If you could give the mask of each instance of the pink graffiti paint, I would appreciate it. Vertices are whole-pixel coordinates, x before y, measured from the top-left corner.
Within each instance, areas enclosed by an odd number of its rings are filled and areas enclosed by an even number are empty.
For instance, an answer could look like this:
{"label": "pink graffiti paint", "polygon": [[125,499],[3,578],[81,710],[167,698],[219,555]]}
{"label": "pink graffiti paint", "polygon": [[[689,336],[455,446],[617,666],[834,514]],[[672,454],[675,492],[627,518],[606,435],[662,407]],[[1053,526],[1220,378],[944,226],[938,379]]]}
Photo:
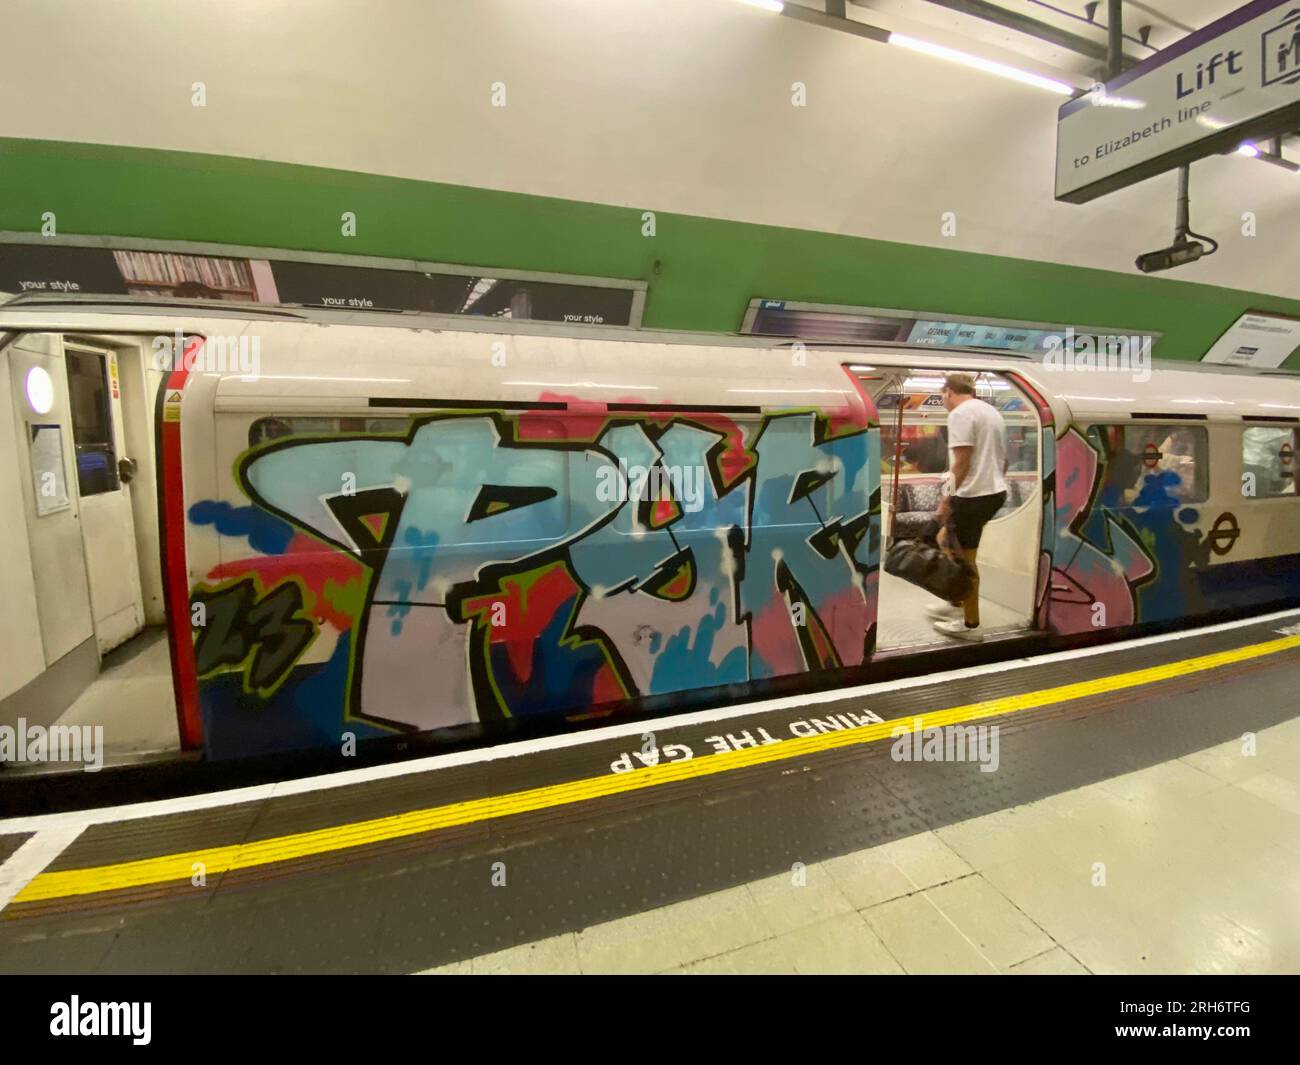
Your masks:
{"label": "pink graffiti paint", "polygon": [[335,607],[325,595],[326,582],[331,582],[339,589],[363,578],[365,570],[361,563],[343,552],[327,547],[317,540],[303,533],[295,533],[283,555],[263,555],[222,564],[209,572],[207,579],[215,583],[251,574],[256,575],[266,590],[292,576],[299,578],[314,598],[308,607],[320,623],[327,623],[342,631],[348,631],[355,619],[352,615]]}
{"label": "pink graffiti paint", "polygon": [[1153,563],[1120,525],[1108,521],[1112,549],[1110,555],[1075,534],[1071,527],[1089,504],[1098,466],[1097,454],[1075,430],[1068,431],[1058,443],[1057,502],[1058,562],[1065,562],[1065,569],[1052,569],[1050,618],[1053,630],[1064,634],[1129,625],[1137,619],[1133,586],[1153,572]]}
{"label": "pink graffiti paint", "polygon": [[875,618],[875,603],[865,599],[863,593],[851,586],[827,598],[819,612],[826,623],[840,663],[845,666],[861,665],[864,660],[864,637]]}

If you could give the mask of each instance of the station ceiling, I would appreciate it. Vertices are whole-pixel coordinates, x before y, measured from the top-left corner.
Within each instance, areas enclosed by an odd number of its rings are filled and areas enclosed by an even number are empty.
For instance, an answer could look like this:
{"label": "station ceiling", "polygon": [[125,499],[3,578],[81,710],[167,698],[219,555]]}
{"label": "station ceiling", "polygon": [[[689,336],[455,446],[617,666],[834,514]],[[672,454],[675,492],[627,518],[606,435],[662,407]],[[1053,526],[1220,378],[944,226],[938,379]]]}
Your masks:
{"label": "station ceiling", "polygon": [[[356,0],[317,0],[308,19],[295,6],[240,0],[217,6],[138,0],[128,5],[87,5],[81,0],[8,0],[0,6],[0,37],[15,43],[0,68],[0,87],[24,104],[8,111],[3,133],[10,137],[269,161],[862,238],[1137,275],[1135,256],[1168,245],[1174,230],[1178,175],[1167,172],[1077,206],[1054,200],[1058,95],[880,42],[893,32],[1004,63],[1085,90],[1104,72],[1106,1],[1101,0],[1089,25],[1086,0],[843,0],[840,10],[871,33],[823,27],[827,0],[785,0],[804,15],[802,22],[730,0],[481,0],[462,4],[372,0],[375,18],[358,19]],[[1191,219],[1195,229],[1221,242],[1220,252],[1171,273],[1167,278],[1295,298],[1300,270],[1300,175],[1231,152],[1199,161],[1191,169]],[[1126,55],[1133,62],[1232,11],[1242,0],[1125,0]],[[214,239],[242,215],[237,204],[193,205]],[[185,40],[185,65],[105,61],[105,56],[169,55]],[[499,78],[510,82],[510,107],[493,105],[487,90]],[[208,105],[192,106],[191,82],[205,83]],[[793,105],[791,86],[806,85],[808,104]],[[1300,163],[1300,140],[1283,151]]]}
{"label": "station ceiling", "polygon": [[[1108,35],[1108,0],[939,0],[846,0],[845,13],[851,19],[905,32],[903,23],[964,39],[966,43],[1013,52],[1063,73],[1090,79],[1104,78],[1106,39]],[[1244,0],[1122,0],[1125,60],[1129,66],[1243,6]],[[801,7],[827,10],[826,0],[792,0]]]}
{"label": "station ceiling", "polygon": [[[845,6],[848,18],[903,31],[902,21],[966,39],[968,43],[1009,50],[1066,73],[1099,78],[1105,74],[1104,54],[1107,44],[1108,2],[1085,0],[848,0]],[[1244,0],[1124,0],[1122,5],[1125,57],[1132,64],[1243,6]],[[1059,42],[1059,38],[1074,38],[1097,49],[1095,57],[1083,54]],[[798,6],[826,10],[825,0],[792,0]],[[1057,36],[1057,43],[1046,38]]]}

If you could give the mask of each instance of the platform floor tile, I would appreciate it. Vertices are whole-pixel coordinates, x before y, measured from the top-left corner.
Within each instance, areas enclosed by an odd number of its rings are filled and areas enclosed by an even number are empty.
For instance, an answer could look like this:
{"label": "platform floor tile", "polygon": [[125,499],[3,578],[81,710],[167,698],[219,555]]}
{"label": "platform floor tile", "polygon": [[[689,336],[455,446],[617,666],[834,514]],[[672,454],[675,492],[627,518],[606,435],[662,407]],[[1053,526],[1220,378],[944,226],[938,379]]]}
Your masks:
{"label": "platform floor tile", "polygon": [[680,972],[688,975],[727,974],[742,975],[763,973],[810,975],[899,975],[905,971],[860,913],[850,912],[825,919],[762,942],[685,966]]}
{"label": "platform floor tile", "polygon": [[1076,959],[1061,947],[1054,948],[1014,966],[1008,970],[1011,975],[1089,975],[1088,970]]}
{"label": "platform floor tile", "polygon": [[1028,974],[1296,973],[1300,965],[1300,718],[1261,730],[1251,741],[1235,741],[1057,795],[791,870],[729,889],[431,971],[443,973],[930,973],[970,972]]}

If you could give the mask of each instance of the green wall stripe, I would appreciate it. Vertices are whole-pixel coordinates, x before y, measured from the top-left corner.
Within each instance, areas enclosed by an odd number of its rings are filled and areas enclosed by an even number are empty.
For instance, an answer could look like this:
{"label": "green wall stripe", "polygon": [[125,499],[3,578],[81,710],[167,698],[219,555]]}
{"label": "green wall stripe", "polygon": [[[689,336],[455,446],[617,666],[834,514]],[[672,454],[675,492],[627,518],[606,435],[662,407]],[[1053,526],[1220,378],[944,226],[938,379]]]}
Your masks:
{"label": "green wall stripe", "polygon": [[[647,280],[645,326],[727,332],[737,330],[751,297],[944,311],[959,315],[1112,326],[1163,332],[1157,355],[1195,360],[1244,310],[1257,309],[1300,316],[1300,301],[1206,284],[657,211],[655,238],[641,236],[643,207],[628,208],[283,163],[181,152],[0,137],[0,229],[39,233],[43,211],[55,211],[60,234],[115,235],[416,259],[481,266]],[[357,212],[357,236],[345,239],[339,231],[343,211]],[[1300,352],[1287,365],[1300,365]]]}

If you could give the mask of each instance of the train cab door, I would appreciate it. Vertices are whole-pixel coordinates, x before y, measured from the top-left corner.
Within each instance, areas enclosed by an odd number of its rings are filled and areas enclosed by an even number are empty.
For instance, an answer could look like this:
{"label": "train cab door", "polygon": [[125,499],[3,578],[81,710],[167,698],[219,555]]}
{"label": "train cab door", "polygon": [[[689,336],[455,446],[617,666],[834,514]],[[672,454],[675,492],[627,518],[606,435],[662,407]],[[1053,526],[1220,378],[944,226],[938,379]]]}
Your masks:
{"label": "train cab door", "polygon": [[131,495],[136,463],[125,455],[120,376],[116,351],[65,337],[64,358],[75,455],[75,488],[79,500],[81,524],[96,640],[101,656],[142,631],[145,617]]}
{"label": "train cab door", "polygon": [[[30,334],[18,337],[6,351],[15,418],[13,442],[17,468],[9,474],[18,476],[24,515],[6,514],[6,522],[25,519],[24,530],[5,529],[0,539],[5,551],[6,590],[12,574],[36,604],[36,618],[11,615],[0,620],[0,631],[11,658],[23,661],[37,660],[37,668],[23,675],[24,682],[76,652],[81,656],[84,647],[92,674],[97,665],[89,644],[93,633],[87,576],[82,561],[81,517],[73,483],[75,467],[71,445],[71,425],[58,334]],[[24,647],[23,640],[30,640],[35,628],[39,653]],[[30,571],[24,574],[21,560],[25,554],[30,560]]]}

